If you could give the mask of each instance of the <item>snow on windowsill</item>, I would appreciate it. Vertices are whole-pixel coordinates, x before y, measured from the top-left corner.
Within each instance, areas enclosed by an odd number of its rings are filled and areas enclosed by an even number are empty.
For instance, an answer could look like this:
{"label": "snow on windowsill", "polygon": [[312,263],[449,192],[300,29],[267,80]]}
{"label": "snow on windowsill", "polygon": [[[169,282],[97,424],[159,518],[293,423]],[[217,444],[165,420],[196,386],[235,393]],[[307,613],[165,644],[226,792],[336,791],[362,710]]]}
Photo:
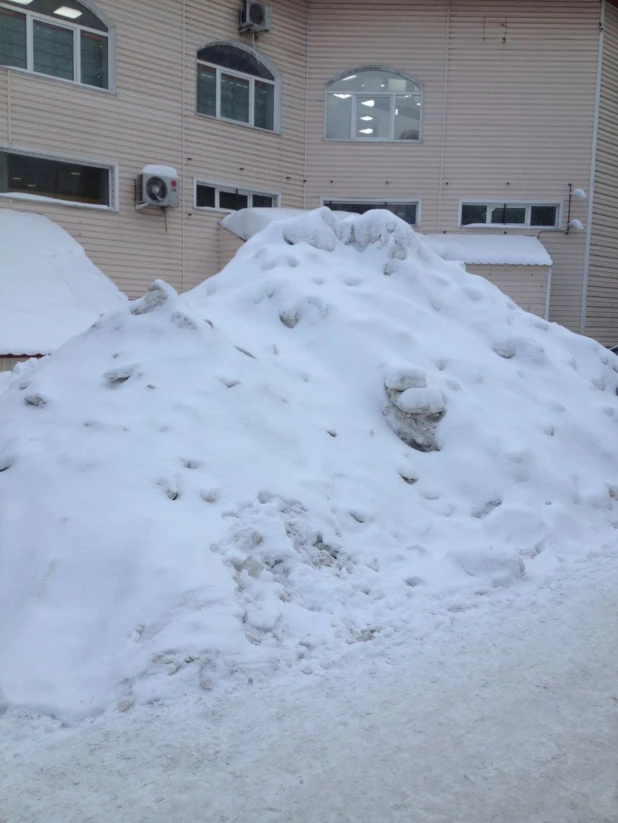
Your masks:
{"label": "snow on windowsill", "polygon": [[4,192],[0,194],[0,198],[11,200],[34,202],[64,206],[75,208],[80,208],[100,211],[113,212],[117,212],[117,209],[109,206],[87,203],[83,203],[76,201],[69,201],[56,198],[48,197],[41,195],[33,195],[25,193],[16,193]]}

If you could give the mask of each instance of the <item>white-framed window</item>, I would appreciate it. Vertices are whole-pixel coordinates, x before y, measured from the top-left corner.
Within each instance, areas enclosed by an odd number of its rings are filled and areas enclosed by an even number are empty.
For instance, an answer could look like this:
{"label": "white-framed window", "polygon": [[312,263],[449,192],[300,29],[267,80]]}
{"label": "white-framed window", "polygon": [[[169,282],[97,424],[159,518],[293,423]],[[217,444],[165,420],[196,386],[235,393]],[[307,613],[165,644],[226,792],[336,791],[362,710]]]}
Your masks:
{"label": "white-framed window", "polygon": [[53,200],[66,205],[115,209],[116,169],[112,166],[41,155],[0,147],[0,197],[46,201]]}
{"label": "white-framed window", "polygon": [[199,50],[197,56],[197,113],[202,114],[268,131],[278,131],[279,79],[273,67],[253,51],[241,44],[213,43]]}
{"label": "white-framed window", "polygon": [[110,89],[111,34],[109,26],[86,5],[75,0],[0,0],[0,66],[15,68],[102,89]]}
{"label": "white-framed window", "polygon": [[226,211],[233,211],[245,208],[265,208],[278,207],[280,197],[276,194],[250,190],[244,188],[217,184],[209,182],[196,181],[194,204],[196,209],[202,209]]}
{"label": "white-framed window", "polygon": [[560,204],[556,203],[507,202],[465,201],[460,203],[459,225],[463,227],[473,227],[486,226],[500,228],[557,228],[560,224]]}
{"label": "white-framed window", "polygon": [[419,141],[421,132],[422,100],[422,89],[417,81],[395,70],[381,67],[364,67],[350,72],[331,81],[326,88],[326,139],[334,140],[385,141]]}
{"label": "white-framed window", "polygon": [[420,222],[420,201],[416,200],[400,201],[387,200],[389,201],[367,200],[362,201],[354,200],[334,200],[323,198],[322,205],[326,206],[334,211],[341,211],[358,214],[363,214],[372,209],[386,209],[390,211],[412,226],[418,226]]}

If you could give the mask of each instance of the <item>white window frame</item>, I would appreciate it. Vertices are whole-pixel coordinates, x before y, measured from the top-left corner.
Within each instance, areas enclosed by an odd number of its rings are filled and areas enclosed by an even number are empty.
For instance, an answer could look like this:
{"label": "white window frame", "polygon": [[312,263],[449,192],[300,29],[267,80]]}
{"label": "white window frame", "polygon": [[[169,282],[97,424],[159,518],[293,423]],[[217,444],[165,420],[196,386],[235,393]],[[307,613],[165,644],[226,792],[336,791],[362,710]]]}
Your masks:
{"label": "white window frame", "polygon": [[[272,208],[279,208],[281,201],[281,194],[263,190],[249,189],[243,186],[238,186],[227,183],[219,183],[202,179],[194,178],[194,190],[193,205],[195,210],[207,212],[231,213],[236,211],[219,206],[219,196],[222,191],[226,193],[243,195],[248,197],[248,208],[252,208],[253,195],[265,196],[273,198],[273,204]],[[215,207],[197,206],[197,186],[203,186],[215,189]]]}
{"label": "white window frame", "polygon": [[416,229],[421,226],[422,210],[422,200],[419,198],[390,198],[377,199],[373,198],[345,197],[323,196],[320,201],[322,206],[329,202],[339,203],[362,204],[375,205],[375,208],[383,208],[385,203],[399,205],[416,205],[416,221],[414,225],[410,224],[412,228]]}
{"label": "white window frame", "polygon": [[70,156],[48,153],[0,144],[0,151],[12,154],[19,154],[29,157],[69,163],[83,166],[106,169],[109,173],[108,178],[109,191],[108,193],[109,205],[93,204],[56,198],[51,196],[13,192],[0,192],[0,198],[10,200],[19,200],[27,202],[34,202],[108,212],[118,212],[119,169],[118,164],[98,161]]}
{"label": "white window frame", "polygon": [[[77,85],[84,88],[100,92],[113,92],[115,88],[115,28],[104,15],[92,7],[90,3],[79,0],[80,3],[94,13],[107,28],[107,32],[76,24],[68,20],[60,19],[28,10],[27,6],[19,7],[5,3],[0,0],[0,7],[24,15],[26,19],[26,68],[12,66],[0,64],[0,67],[10,71],[23,72],[51,80]],[[35,20],[60,28],[72,31],[73,35],[73,79],[63,78],[40,72],[34,71],[34,50],[33,33]],[[104,88],[87,84],[81,82],[81,48],[80,35],[81,31],[108,38],[108,87]]]}
{"label": "white window frame", "polygon": [[[403,144],[417,144],[422,142],[424,101],[424,89],[421,83],[415,78],[404,72],[392,67],[379,65],[380,66],[364,66],[341,73],[327,82],[325,87],[324,104],[324,140],[331,142],[386,143]],[[418,138],[409,140],[395,139],[394,134],[396,99],[391,99],[389,134],[394,136],[384,137],[360,137],[356,135],[356,129],[358,97],[387,96],[394,98],[406,94],[413,94],[420,97],[419,133]],[[334,92],[329,90],[331,86],[349,75],[362,73],[369,71],[383,71],[400,77],[415,84],[419,90],[418,92],[358,92],[352,91],[348,92],[352,97],[352,105],[350,127],[350,136],[345,138],[335,138],[327,136],[328,96],[344,93],[340,91]]]}
{"label": "white window frame", "polygon": [[[510,200],[497,201],[493,199],[466,199],[459,202],[458,217],[458,227],[465,229],[486,228],[502,230],[518,230],[529,229],[541,231],[560,231],[562,224],[562,214],[563,206],[562,202],[544,200],[532,201],[528,200],[524,201]],[[526,209],[525,223],[491,223],[491,209],[503,207],[505,203],[510,206]],[[556,208],[556,224],[552,226],[538,226],[530,224],[531,214],[531,207],[542,206]],[[462,224],[462,212],[465,205],[487,207],[485,223]]]}
{"label": "white window frame", "polygon": [[[204,66],[216,70],[216,96],[215,115],[202,112],[197,109],[197,98],[196,102],[196,112],[198,116],[219,120],[228,123],[248,127],[267,134],[280,133],[280,77],[270,62],[242,43],[224,42],[214,42],[201,47],[198,51],[209,46],[227,46],[245,51],[261,63],[273,76],[273,80],[223,67],[197,58],[197,66]],[[249,121],[247,122],[221,116],[221,77],[222,73],[250,81],[249,88]],[[255,97],[255,80],[272,85],[274,97],[273,112],[273,130],[254,125]]]}

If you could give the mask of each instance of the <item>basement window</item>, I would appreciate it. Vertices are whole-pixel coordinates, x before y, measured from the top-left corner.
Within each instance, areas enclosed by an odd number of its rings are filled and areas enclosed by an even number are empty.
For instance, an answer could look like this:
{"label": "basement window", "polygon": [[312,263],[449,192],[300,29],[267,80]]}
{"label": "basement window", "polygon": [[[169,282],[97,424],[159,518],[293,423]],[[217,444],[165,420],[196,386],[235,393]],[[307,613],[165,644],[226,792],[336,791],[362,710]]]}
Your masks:
{"label": "basement window", "polygon": [[0,196],[16,198],[52,199],[72,204],[107,207],[111,205],[111,171],[110,167],[87,165],[69,161],[59,160],[0,150]]}
{"label": "basement window", "polygon": [[233,211],[251,207],[256,208],[276,207],[278,203],[278,196],[273,194],[259,192],[207,183],[196,182],[195,189],[195,209],[210,209],[226,211]]}
{"label": "basement window", "polygon": [[462,202],[460,209],[460,218],[459,225],[463,227],[478,227],[482,226],[495,227],[524,228],[528,227],[541,228],[555,228],[559,226],[560,209],[558,204],[504,203],[478,203]]}

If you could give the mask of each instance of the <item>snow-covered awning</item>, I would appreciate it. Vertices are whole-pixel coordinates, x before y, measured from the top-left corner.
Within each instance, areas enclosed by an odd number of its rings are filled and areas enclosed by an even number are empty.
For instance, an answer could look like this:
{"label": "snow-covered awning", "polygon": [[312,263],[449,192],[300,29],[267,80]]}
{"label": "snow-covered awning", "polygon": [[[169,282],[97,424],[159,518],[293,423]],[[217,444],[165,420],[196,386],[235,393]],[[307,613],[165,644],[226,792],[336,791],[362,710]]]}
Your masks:
{"label": "snow-covered awning", "polygon": [[423,236],[431,249],[446,260],[457,261],[472,265],[520,265],[548,267],[552,265],[552,259],[544,246],[536,237],[517,235],[467,234],[430,234]]}
{"label": "snow-covered awning", "polygon": [[86,330],[103,312],[121,309],[128,300],[87,256],[81,246],[57,224],[42,215],[1,208],[0,214],[0,355],[39,355],[51,353],[70,338]]}
{"label": "snow-covered awning", "polygon": [[[459,234],[427,234],[423,235],[430,248],[444,259],[472,265],[523,265],[548,267],[552,265],[552,259],[543,245],[537,238],[532,236],[471,233]],[[304,212],[300,209],[276,208],[246,208],[231,213],[221,220],[221,225],[243,240],[247,240],[274,222],[298,216]],[[344,217],[348,213],[336,212],[339,216]]]}

